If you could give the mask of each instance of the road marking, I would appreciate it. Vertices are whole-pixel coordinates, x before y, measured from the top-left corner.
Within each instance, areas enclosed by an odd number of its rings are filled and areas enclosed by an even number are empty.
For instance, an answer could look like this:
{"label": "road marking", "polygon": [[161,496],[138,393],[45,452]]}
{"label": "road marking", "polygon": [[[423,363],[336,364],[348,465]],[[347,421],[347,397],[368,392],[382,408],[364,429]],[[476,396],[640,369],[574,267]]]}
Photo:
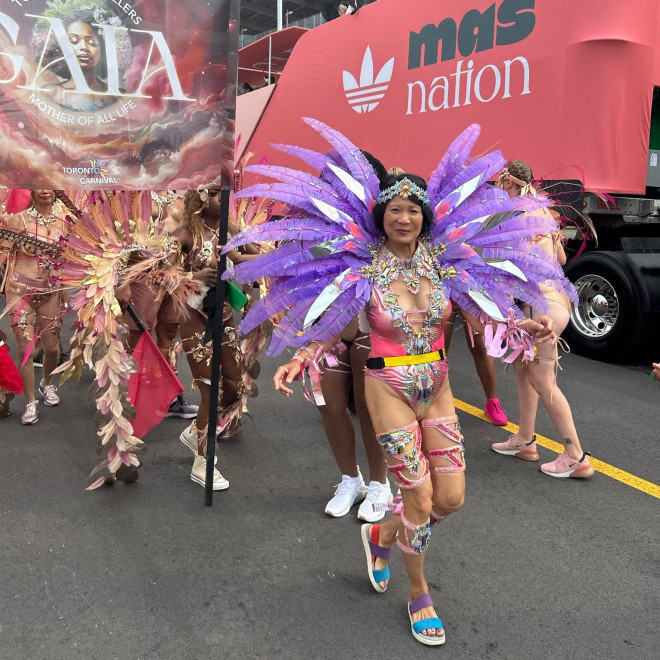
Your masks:
{"label": "road marking", "polygon": [[[656,498],[660,499],[660,485],[652,483],[618,468],[593,457],[590,457],[590,461],[595,470],[629,486],[652,496]],[[454,399],[456,408],[485,421],[490,422],[481,409],[460,400]],[[559,454],[563,451],[563,445],[553,440],[536,433],[537,444],[543,447],[551,450]],[[508,424],[499,428],[515,433],[519,430],[518,425],[509,422]]]}

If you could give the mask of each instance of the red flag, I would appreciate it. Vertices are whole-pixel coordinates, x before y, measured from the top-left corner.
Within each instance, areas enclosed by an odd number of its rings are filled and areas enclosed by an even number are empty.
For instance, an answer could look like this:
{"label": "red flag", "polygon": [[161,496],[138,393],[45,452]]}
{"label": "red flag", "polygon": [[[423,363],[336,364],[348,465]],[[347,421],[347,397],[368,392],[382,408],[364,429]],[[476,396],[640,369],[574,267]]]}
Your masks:
{"label": "red flag", "polygon": [[130,376],[128,387],[128,396],[136,411],[136,417],[131,422],[136,437],[141,438],[152,428],[159,424],[167,414],[171,403],[184,389],[177,377],[148,332],[143,332],[132,355],[137,364],[138,370]]}
{"label": "red flag", "polygon": [[22,393],[24,388],[24,384],[16,367],[3,340],[0,340],[0,388],[3,388],[18,395]]}
{"label": "red flag", "polygon": [[19,213],[29,208],[32,203],[31,194],[31,190],[21,189],[12,189],[7,198],[6,203],[6,212],[9,214]]}

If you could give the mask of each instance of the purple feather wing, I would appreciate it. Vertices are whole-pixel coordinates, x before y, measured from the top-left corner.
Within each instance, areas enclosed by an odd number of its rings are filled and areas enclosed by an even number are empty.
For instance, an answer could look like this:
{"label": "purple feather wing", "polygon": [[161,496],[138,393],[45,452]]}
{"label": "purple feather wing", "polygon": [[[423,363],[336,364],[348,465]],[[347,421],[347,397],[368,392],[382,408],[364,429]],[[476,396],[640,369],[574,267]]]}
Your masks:
{"label": "purple feather wing", "polygon": [[266,224],[248,228],[231,239],[222,251],[226,253],[234,247],[241,246],[254,241],[289,240],[321,242],[346,237],[346,232],[342,227],[331,222],[313,218],[293,218],[270,222]]}
{"label": "purple feather wing", "polygon": [[284,310],[287,310],[294,305],[308,299],[312,300],[327,284],[328,277],[318,281],[314,281],[304,286],[287,291],[281,291],[278,296],[270,294],[264,298],[256,302],[250,309],[240,325],[241,330],[241,334],[246,334],[259,325]]}
{"label": "purple feather wing", "polygon": [[306,163],[316,170],[321,171],[326,165],[326,159],[324,155],[315,151],[301,147],[290,145],[271,143],[271,146],[281,152],[286,153],[299,159]]}
{"label": "purple feather wing", "polygon": [[431,198],[437,198],[440,191],[449,176],[451,179],[459,171],[471,151],[479,136],[481,130],[479,124],[472,124],[466,129],[454,140],[445,154],[429,178],[428,193]]}
{"label": "purple feather wing", "polygon": [[373,199],[376,199],[379,193],[379,183],[373,168],[363,155],[358,147],[342,134],[319,121],[309,118],[303,118],[304,121],[322,135],[335,149],[345,164],[346,168],[355,179],[367,187],[370,192]]}
{"label": "purple feather wing", "polygon": [[251,283],[265,276],[270,276],[284,273],[287,267],[297,263],[312,260],[313,256],[308,249],[302,246],[297,242],[291,242],[283,245],[272,251],[252,260],[236,265],[231,271],[227,271],[222,279],[229,279],[231,272],[231,278],[242,283]]}
{"label": "purple feather wing", "polygon": [[301,330],[305,316],[312,304],[314,299],[310,298],[295,304],[289,311],[279,324],[275,326],[267,354],[271,356],[276,356],[289,346],[295,345],[295,339]]}

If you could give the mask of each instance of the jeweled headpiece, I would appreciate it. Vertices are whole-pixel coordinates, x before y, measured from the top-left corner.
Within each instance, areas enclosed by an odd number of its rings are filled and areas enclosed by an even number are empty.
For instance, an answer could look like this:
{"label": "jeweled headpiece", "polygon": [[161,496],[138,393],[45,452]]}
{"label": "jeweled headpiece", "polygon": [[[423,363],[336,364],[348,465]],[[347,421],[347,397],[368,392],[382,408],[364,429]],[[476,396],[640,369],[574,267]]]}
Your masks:
{"label": "jeweled headpiece", "polygon": [[430,205],[429,197],[426,190],[406,177],[402,178],[391,186],[381,191],[378,198],[378,203],[386,203],[391,200],[395,196],[399,196],[405,199],[411,197],[415,197],[423,204]]}

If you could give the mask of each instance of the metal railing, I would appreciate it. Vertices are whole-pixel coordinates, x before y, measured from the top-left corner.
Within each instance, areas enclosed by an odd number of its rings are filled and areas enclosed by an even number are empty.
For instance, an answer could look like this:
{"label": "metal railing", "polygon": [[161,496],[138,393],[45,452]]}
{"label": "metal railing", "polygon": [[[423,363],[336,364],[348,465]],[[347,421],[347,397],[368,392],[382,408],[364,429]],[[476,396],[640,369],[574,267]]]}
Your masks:
{"label": "metal railing", "polygon": [[[300,26],[311,29],[316,27],[326,22],[326,20],[320,12],[319,13],[300,19],[293,21],[289,21],[284,27]],[[263,37],[276,31],[276,27],[272,29],[256,34],[240,34],[239,41],[239,48],[247,45],[262,38]]]}

